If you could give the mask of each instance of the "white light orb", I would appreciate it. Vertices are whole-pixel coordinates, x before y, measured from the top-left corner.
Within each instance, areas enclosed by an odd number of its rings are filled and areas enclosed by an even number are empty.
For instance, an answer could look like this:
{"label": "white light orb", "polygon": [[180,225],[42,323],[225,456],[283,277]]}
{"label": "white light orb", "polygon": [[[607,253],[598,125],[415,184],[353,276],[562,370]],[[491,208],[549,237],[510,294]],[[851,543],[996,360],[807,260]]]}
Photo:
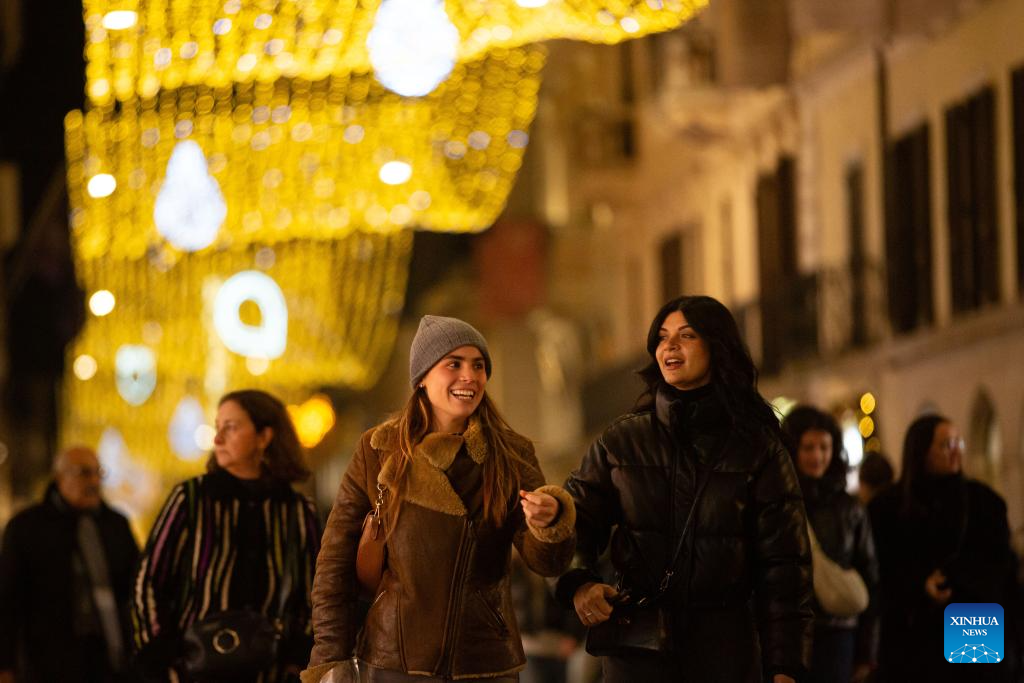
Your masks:
{"label": "white light orb", "polygon": [[200,146],[193,140],[185,140],[177,143],[168,162],[165,177],[154,206],[154,220],[159,233],[173,246],[187,252],[199,251],[213,243],[227,215],[227,208],[218,183],[209,172],[206,158]]}
{"label": "white light orb", "polygon": [[102,20],[102,27],[108,30],[124,30],[132,27],[136,25],[138,18],[137,12],[130,10],[114,10],[106,13]]}
{"label": "white light orb", "polygon": [[90,178],[87,184],[87,191],[90,196],[94,198],[104,198],[109,196],[116,190],[117,184],[116,180],[113,175],[105,173],[101,173],[95,175]]}
{"label": "white light orb", "polygon": [[443,0],[382,0],[375,16],[373,26],[367,38],[366,46],[378,81],[385,87],[399,95],[407,97],[419,97],[429,94],[448,77],[454,67],[460,40],[458,31],[445,11]]}
{"label": "white light orb", "polygon": [[215,444],[216,430],[211,426],[207,424],[202,424],[196,428],[193,435],[195,444],[201,451],[206,452],[212,450]]}
{"label": "white light orb", "polygon": [[409,163],[401,161],[389,161],[381,166],[379,173],[380,180],[386,184],[391,185],[399,185],[405,183],[411,178],[413,170]]}
{"label": "white light orb", "polygon": [[205,416],[201,405],[198,400],[191,396],[185,396],[176,407],[168,425],[168,438],[172,451],[182,460],[191,462],[199,459],[205,454],[205,449],[201,448],[195,437],[196,430],[205,424]]}
{"label": "white light orb", "polygon": [[148,400],[156,386],[156,356],[150,348],[140,345],[123,345],[118,348],[115,357],[115,376],[118,393],[129,405],[140,406]]}
{"label": "white light orb", "polygon": [[89,307],[91,312],[98,317],[102,317],[107,315],[112,312],[116,304],[116,300],[112,292],[108,290],[98,290],[92,294],[89,300]]}
{"label": "white light orb", "polygon": [[[251,270],[240,272],[228,279],[220,288],[214,301],[214,325],[218,335],[229,350],[242,356],[275,359],[284,353],[287,341],[288,314],[286,301],[283,292],[271,277],[258,271]],[[246,301],[251,301],[257,305],[261,314],[260,325],[249,325],[240,319],[240,306]]]}
{"label": "white light orb", "polygon": [[73,371],[76,377],[83,381],[87,381],[96,375],[98,368],[98,364],[94,357],[88,354],[81,354],[73,361]]}

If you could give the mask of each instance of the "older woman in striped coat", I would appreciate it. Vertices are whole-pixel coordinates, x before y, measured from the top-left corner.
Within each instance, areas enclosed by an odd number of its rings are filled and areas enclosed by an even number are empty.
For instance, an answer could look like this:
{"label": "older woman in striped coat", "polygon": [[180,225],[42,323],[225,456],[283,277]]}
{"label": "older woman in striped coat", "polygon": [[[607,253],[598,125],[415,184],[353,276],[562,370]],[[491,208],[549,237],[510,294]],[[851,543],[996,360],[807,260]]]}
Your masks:
{"label": "older woman in striped coat", "polygon": [[168,497],[147,542],[135,579],[131,619],[140,666],[154,680],[190,680],[181,665],[184,635],[190,626],[221,611],[244,610],[265,616],[271,621],[279,620],[285,627],[276,662],[260,672],[241,672],[232,680],[271,683],[292,679],[306,665],[312,641],[310,591],[321,531],[313,503],[290,487],[310,474],[302,463],[302,450],[283,404],[263,391],[245,390],[226,394],[218,404],[215,445],[207,464],[207,473],[177,485]]}

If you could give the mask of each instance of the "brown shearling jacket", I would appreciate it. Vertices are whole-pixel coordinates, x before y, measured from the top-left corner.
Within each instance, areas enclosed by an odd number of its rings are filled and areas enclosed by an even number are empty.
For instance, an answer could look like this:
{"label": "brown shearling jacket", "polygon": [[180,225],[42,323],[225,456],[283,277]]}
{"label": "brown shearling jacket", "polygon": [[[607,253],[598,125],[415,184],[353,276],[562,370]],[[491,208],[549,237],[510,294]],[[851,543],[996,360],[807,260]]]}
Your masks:
{"label": "brown shearling jacket", "polygon": [[544,576],[556,576],[566,570],[575,549],[575,509],[571,497],[558,486],[546,486],[531,443],[524,438],[515,447],[529,465],[520,473],[522,489],[544,492],[560,501],[560,516],[543,530],[527,524],[516,494],[509,499],[509,514],[500,529],[482,517],[481,467],[490,455],[478,421],[472,418],[464,435],[431,433],[415,448],[403,489],[401,510],[387,542],[388,558],[381,584],[364,623],[357,623],[355,615],[358,590],[354,564],[363,521],[375,500],[378,481],[388,488],[389,501],[395,494],[393,467],[399,453],[397,423],[389,421],[365,433],[343,478],[325,530],[312,591],[314,644],[308,669],[302,675],[302,683],[318,683],[323,674],[353,654],[376,668],[455,679],[509,675],[523,668],[525,658],[511,602],[509,568],[513,543],[531,569]]}

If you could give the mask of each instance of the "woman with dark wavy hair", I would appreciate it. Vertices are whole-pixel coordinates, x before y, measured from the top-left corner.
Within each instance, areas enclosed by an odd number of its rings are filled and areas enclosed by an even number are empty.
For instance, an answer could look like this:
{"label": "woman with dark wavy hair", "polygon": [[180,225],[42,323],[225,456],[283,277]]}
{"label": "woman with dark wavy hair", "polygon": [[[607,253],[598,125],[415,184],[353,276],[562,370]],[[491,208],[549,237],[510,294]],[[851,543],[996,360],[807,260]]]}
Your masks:
{"label": "woman with dark wavy hair", "polygon": [[[856,569],[871,594],[876,590],[878,579],[878,570],[871,530],[866,511],[856,498],[846,492],[848,465],[838,424],[832,416],[810,406],[802,405],[793,408],[782,424],[798,476],[810,525],[824,554],[842,567]],[[816,600],[813,660],[809,682],[838,683],[864,680],[876,665],[877,619],[871,610],[856,616],[829,614]]]}
{"label": "woman with dark wavy hair", "polygon": [[[948,417],[930,414],[919,417],[909,426],[903,444],[902,469],[899,482],[874,498],[869,506],[881,576],[881,607],[880,673],[883,681],[925,680],[939,682],[964,680],[958,669],[937,655],[945,649],[942,625],[946,606],[952,603],[997,603],[1004,607],[1005,651],[997,653],[999,665],[970,668],[972,681],[1019,681],[1022,673],[1019,660],[1020,612],[1015,580],[1017,560],[1012,549],[1005,501],[987,485],[964,476],[962,469],[964,442],[956,425]],[[956,653],[944,652],[946,660]]]}
{"label": "woman with dark wavy hair", "polygon": [[[401,413],[365,433],[344,476],[327,523],[313,589],[314,646],[309,669],[301,675],[305,683],[330,680],[336,670],[343,679],[350,658],[357,657],[369,683],[514,682],[526,663],[510,592],[511,549],[515,546],[529,569],[544,576],[556,576],[566,568],[574,547],[574,508],[570,496],[558,486],[546,486],[531,442],[510,427],[485,391],[492,368],[487,343],[479,331],[460,319],[427,315],[421,321],[410,351],[411,395]],[[357,616],[357,552],[364,518],[379,499],[386,518],[386,566],[364,622]]]}
{"label": "woman with dark wavy hair", "polygon": [[[604,681],[735,683],[791,683],[810,665],[811,607],[811,559],[800,489],[773,410],[757,390],[757,372],[729,310],[715,299],[704,296],[684,296],[667,302],[657,313],[646,336],[650,363],[639,373],[647,385],[634,412],[620,417],[598,438],[566,485],[577,505],[577,556],[572,570],[557,580],[556,597],[575,610],[584,625],[594,628],[615,616],[616,603],[657,610],[669,631],[658,652],[603,655]],[[609,545],[615,577],[602,577],[597,560]]]}
{"label": "woman with dark wavy hair", "polygon": [[185,634],[192,625],[231,609],[264,616],[269,624],[279,620],[285,633],[276,660],[263,671],[238,671],[229,680],[248,683],[295,680],[307,661],[312,641],[310,593],[316,556],[320,545],[320,526],[313,502],[293,489],[291,485],[310,476],[303,462],[303,451],[284,405],[269,393],[252,389],[229,392],[218,401],[214,446],[207,462],[207,473],[178,484],[168,497],[149,536],[135,579],[131,619],[139,659],[151,680],[228,680],[222,675],[199,678],[185,672]]}

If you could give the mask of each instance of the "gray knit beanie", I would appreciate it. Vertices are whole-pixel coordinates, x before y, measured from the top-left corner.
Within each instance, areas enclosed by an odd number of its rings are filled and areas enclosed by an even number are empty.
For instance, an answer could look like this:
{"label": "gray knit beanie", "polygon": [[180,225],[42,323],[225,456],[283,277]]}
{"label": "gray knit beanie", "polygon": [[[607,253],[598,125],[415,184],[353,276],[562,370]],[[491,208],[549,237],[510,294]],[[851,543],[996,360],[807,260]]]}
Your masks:
{"label": "gray knit beanie", "polygon": [[421,320],[410,349],[410,372],[411,386],[415,390],[422,379],[433,366],[447,354],[457,348],[468,345],[478,348],[483,355],[487,378],[491,376],[491,360],[485,339],[481,333],[469,324],[456,318],[426,315]]}

